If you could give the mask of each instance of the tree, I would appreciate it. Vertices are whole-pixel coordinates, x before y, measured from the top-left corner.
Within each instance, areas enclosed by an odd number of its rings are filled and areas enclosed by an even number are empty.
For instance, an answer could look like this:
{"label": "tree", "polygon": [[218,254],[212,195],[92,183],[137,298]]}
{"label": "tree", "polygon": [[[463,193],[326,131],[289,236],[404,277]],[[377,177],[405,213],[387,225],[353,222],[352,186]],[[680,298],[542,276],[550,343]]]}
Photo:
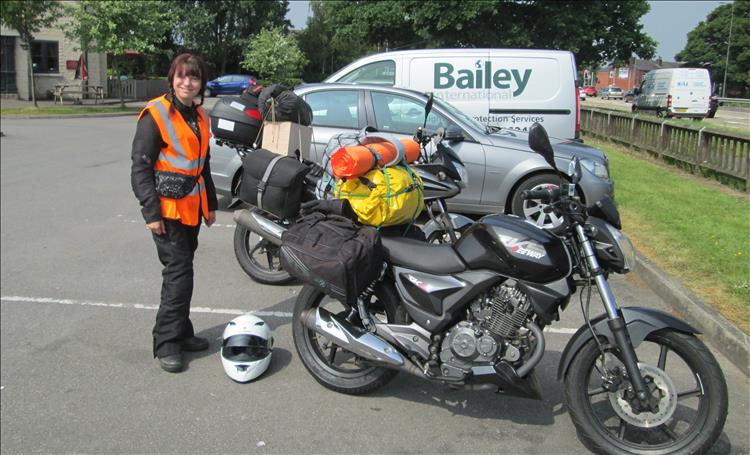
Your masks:
{"label": "tree", "polygon": [[[165,41],[174,26],[174,15],[170,2],[159,0],[148,1],[130,0],[82,0],[70,7],[68,14],[74,19],[67,27],[66,32],[69,36],[79,38],[82,46],[91,50],[113,54],[112,65],[115,75],[119,74],[118,61],[128,50],[142,53],[156,52],[159,43]],[[122,86],[120,86],[120,95],[121,105],[125,106]]]}
{"label": "tree", "polygon": [[15,30],[19,34],[21,45],[27,52],[27,61],[31,87],[31,95],[34,107],[38,107],[35,92],[35,83],[32,59],[31,45],[35,34],[39,32],[41,28],[52,26],[59,14],[60,6],[58,2],[50,0],[5,0],[0,10],[0,19],[4,25]]}
{"label": "tree", "polygon": [[[750,2],[744,1],[736,1],[732,4],[720,5],[708,15],[707,20],[699,23],[693,30],[688,33],[688,38],[685,48],[676,55],[676,59],[691,67],[709,67],[713,82],[722,82],[726,70],[727,86],[725,91],[731,95],[743,97],[750,96]],[[731,43],[729,39],[730,22],[731,24]],[[728,66],[727,63],[727,51],[729,51]],[[734,10],[732,15],[732,6]]]}
{"label": "tree", "polygon": [[293,37],[284,34],[281,26],[262,30],[251,41],[244,54],[244,59],[241,63],[243,68],[256,72],[266,83],[282,83],[289,86],[293,86],[300,82],[300,75],[306,60]]}
{"label": "tree", "polygon": [[[327,73],[360,56],[377,51],[415,48],[462,47],[563,49],[575,52],[579,65],[594,65],[605,61],[626,62],[634,53],[643,58],[652,58],[656,44],[643,30],[639,19],[650,9],[646,0],[617,1],[563,0],[553,2],[537,0],[525,1],[491,0],[385,0],[376,2],[366,1],[326,1],[317,7],[313,1],[313,17],[308,20],[308,28],[300,38],[303,48],[318,55],[327,55],[326,62],[332,64],[324,70],[307,67],[306,73]],[[319,65],[319,61],[310,57],[310,66]],[[319,45],[327,46],[327,52],[323,52]],[[317,39],[326,35],[327,39]]]}
{"label": "tree", "polygon": [[263,1],[259,0],[179,0],[177,4],[180,18],[175,31],[176,41],[184,48],[202,55],[211,69],[217,70],[221,74],[225,74],[230,67],[232,71],[239,69],[241,57],[251,38],[264,28],[281,27],[286,31],[292,25],[285,18],[288,8],[288,0]]}

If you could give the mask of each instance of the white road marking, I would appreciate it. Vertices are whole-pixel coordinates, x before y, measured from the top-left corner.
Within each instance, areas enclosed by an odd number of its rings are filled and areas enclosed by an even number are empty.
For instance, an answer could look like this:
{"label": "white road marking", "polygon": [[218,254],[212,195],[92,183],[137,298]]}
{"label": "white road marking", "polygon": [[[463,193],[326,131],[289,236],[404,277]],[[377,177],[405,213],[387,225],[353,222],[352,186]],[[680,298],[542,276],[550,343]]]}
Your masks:
{"label": "white road marking", "polygon": [[[61,299],[45,297],[7,296],[1,296],[0,301],[6,302],[29,303],[42,303],[68,305],[87,306],[116,308],[154,310],[158,310],[158,305],[149,305],[137,303],[114,303],[68,299]],[[252,314],[263,317],[292,318],[293,313],[289,312],[273,311],[248,311],[237,309],[229,309],[202,307],[191,307],[191,313],[202,313],[232,315]],[[544,332],[559,334],[572,334],[576,333],[577,329],[569,328],[559,328],[545,327]]]}
{"label": "white road marking", "polygon": [[[39,303],[45,303],[67,305],[88,306],[133,309],[158,310],[158,305],[149,305],[137,303],[114,303],[90,301],[85,301],[70,299],[61,299],[42,297],[8,296],[1,296],[0,300],[4,302]],[[249,313],[259,316],[287,318],[291,318],[293,314],[289,312],[269,311],[248,311],[237,309],[228,309],[201,307],[191,307],[191,313],[204,313],[234,315],[240,315]]]}

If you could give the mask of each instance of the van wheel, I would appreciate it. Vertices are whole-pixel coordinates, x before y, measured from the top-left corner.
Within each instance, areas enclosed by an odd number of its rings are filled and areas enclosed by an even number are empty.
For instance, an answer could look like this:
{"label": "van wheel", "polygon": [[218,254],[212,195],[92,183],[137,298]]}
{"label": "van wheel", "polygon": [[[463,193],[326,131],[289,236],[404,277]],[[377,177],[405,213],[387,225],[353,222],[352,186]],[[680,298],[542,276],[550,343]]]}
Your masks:
{"label": "van wheel", "polygon": [[523,218],[533,223],[542,228],[556,232],[563,228],[564,219],[560,213],[550,210],[548,204],[544,204],[537,200],[530,199],[528,200],[521,199],[521,193],[526,190],[535,190],[548,188],[550,187],[559,188],[559,178],[556,174],[548,173],[543,173],[531,177],[522,182],[516,190],[513,196],[511,207],[511,213]]}
{"label": "van wheel", "polygon": [[631,107],[631,112],[636,113],[638,110],[637,106],[634,103]]}

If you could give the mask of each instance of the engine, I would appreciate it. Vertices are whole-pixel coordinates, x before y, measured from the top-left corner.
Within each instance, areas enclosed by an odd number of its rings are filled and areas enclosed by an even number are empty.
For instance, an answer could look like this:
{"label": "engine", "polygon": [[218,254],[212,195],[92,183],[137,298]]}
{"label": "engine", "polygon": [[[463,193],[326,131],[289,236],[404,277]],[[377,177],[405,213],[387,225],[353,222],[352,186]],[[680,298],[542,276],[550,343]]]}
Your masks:
{"label": "engine", "polygon": [[442,341],[440,354],[442,375],[459,379],[464,377],[474,366],[485,365],[492,365],[499,359],[515,362],[521,358],[524,345],[519,337],[519,329],[523,327],[529,316],[531,306],[528,297],[516,288],[514,280],[510,280],[493,288],[470,304],[466,319],[458,323],[448,331]]}

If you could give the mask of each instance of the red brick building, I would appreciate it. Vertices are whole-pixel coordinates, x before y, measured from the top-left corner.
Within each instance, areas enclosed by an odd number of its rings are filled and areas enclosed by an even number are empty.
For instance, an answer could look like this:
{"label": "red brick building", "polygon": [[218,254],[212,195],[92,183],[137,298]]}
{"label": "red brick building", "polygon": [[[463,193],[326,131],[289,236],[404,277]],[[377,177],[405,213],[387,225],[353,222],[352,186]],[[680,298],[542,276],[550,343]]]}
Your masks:
{"label": "red brick building", "polygon": [[595,86],[598,90],[612,85],[619,87],[625,92],[639,86],[648,71],[655,69],[670,68],[676,68],[682,65],[677,62],[664,62],[660,58],[654,61],[631,58],[628,65],[622,67],[612,66],[601,69],[596,73]]}

